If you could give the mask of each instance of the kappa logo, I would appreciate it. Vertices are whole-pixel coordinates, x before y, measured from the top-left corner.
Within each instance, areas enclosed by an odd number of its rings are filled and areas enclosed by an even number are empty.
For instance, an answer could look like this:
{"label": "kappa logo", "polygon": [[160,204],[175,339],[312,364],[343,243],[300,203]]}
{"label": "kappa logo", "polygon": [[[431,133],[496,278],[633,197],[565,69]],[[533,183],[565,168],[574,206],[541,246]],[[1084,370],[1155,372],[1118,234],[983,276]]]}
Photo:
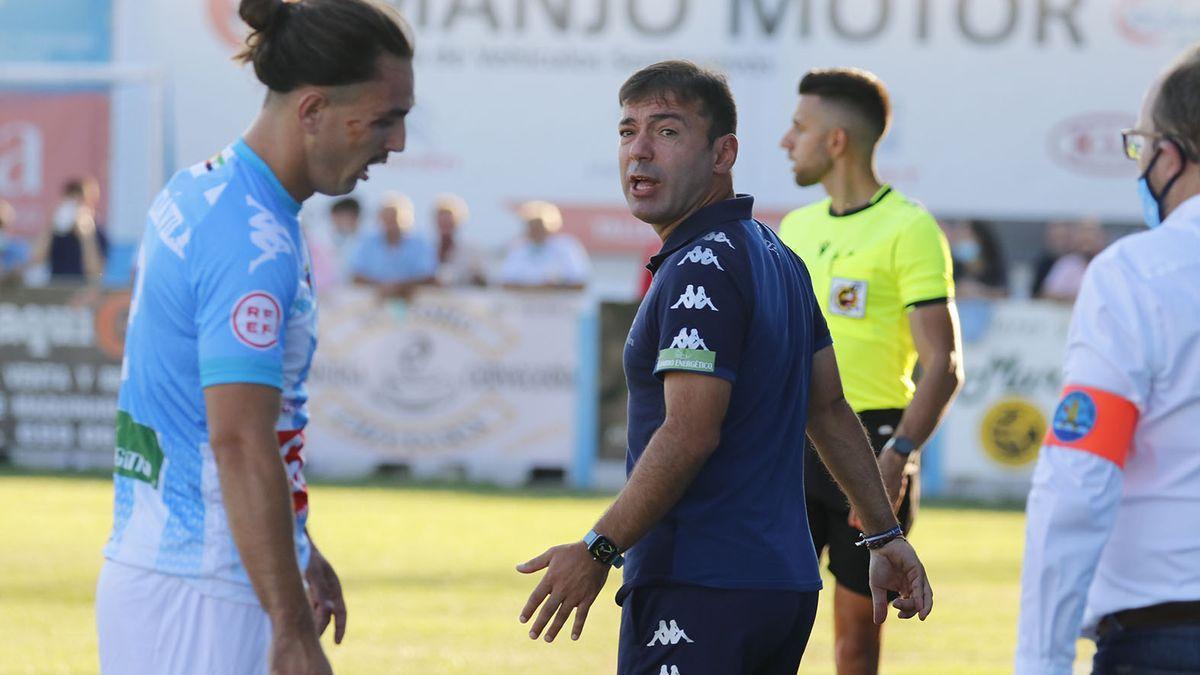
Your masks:
{"label": "kappa logo", "polygon": [[681,675],[679,669],[674,665],[669,666],[663,665],[659,671],[659,675]]}
{"label": "kappa logo", "polygon": [[694,286],[689,284],[671,309],[676,309],[682,306],[687,309],[710,309],[714,311],[720,311],[715,305],[710,297],[706,294],[704,286]]}
{"label": "kappa logo", "polygon": [[673,619],[668,622],[661,619],[658,623],[658,628],[646,646],[653,646],[658,642],[661,646],[676,645],[682,640],[688,643],[693,643],[694,641],[688,637],[685,631],[678,626],[676,620]]}
{"label": "kappa logo", "polygon": [[681,266],[689,262],[704,265],[715,265],[718,270],[725,271],[721,265],[718,258],[710,248],[697,245],[684,256],[676,266]]}
{"label": "kappa logo", "polygon": [[680,329],[679,334],[675,336],[670,347],[672,349],[690,349],[709,350],[696,329],[691,329],[690,334],[686,327]]}
{"label": "kappa logo", "polygon": [[250,236],[251,242],[262,251],[261,255],[250,263],[248,272],[253,273],[257,267],[263,263],[274,259],[281,253],[288,253],[295,254],[296,247],[288,230],[277,221],[272,213],[260,204],[251,196],[247,194],[246,199],[247,204],[259,212],[250,217],[249,223],[252,229]]}
{"label": "kappa logo", "polygon": [[732,243],[724,232],[714,232],[706,235],[701,239],[705,241],[712,241],[716,243],[723,243],[728,245],[731,249],[736,250]]}

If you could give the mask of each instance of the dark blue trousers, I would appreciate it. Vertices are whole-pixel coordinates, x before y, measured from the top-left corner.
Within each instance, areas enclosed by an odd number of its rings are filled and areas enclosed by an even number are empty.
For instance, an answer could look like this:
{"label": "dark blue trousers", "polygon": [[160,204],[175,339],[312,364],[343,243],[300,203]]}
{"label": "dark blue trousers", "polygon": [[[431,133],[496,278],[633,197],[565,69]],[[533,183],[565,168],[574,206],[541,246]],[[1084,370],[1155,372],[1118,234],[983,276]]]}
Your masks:
{"label": "dark blue trousers", "polygon": [[1097,650],[1093,662],[1093,675],[1179,675],[1184,673],[1195,674],[1200,673],[1200,624],[1121,630],[1108,634],[1097,642]]}
{"label": "dark blue trousers", "polygon": [[817,592],[718,589],[690,586],[647,586],[633,589],[623,601],[618,662],[618,675],[794,675],[797,671],[811,631],[817,608]]}

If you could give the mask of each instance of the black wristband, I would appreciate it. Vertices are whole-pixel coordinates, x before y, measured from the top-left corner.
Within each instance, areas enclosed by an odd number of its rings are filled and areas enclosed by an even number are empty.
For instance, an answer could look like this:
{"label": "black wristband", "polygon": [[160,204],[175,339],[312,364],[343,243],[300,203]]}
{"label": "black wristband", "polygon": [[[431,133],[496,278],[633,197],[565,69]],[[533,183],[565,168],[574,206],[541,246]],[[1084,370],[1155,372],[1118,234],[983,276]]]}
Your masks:
{"label": "black wristband", "polygon": [[868,536],[864,533],[860,533],[859,541],[856,542],[856,546],[862,546],[870,550],[879,549],[894,540],[903,538],[904,535],[901,527],[898,525],[887,531],[874,535]]}

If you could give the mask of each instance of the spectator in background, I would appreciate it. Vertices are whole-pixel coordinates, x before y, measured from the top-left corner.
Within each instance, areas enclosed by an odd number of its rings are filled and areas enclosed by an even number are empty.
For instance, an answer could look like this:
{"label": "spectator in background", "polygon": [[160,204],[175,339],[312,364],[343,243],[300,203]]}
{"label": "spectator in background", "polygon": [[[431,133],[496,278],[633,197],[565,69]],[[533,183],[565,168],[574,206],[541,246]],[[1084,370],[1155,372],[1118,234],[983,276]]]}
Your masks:
{"label": "spectator in background", "polygon": [[434,208],[435,220],[438,237],[437,254],[438,262],[436,276],[437,282],[444,286],[482,286],[486,284],[484,257],[478,248],[463,242],[459,236],[460,228],[470,214],[467,205],[461,197],[451,194],[437,196]]}
{"label": "spectator in background", "polygon": [[29,262],[30,252],[28,243],[21,239],[12,235],[10,231],[15,220],[15,212],[13,208],[8,202],[0,200],[0,286],[19,283]]}
{"label": "spectator in background", "polygon": [[1072,252],[1071,222],[1059,220],[1047,223],[1045,227],[1043,249],[1035,264],[1031,294],[1034,298],[1040,296],[1045,280],[1051,269],[1058,260]]}
{"label": "spectator in background", "polygon": [[361,237],[352,256],[350,266],[355,284],[372,286],[388,296],[409,298],[418,286],[434,282],[437,262],[436,252],[428,242],[413,233],[414,209],[410,198],[397,193],[388,193],[378,213],[379,230]]}
{"label": "spectator in background", "polygon": [[526,225],[526,234],[511,245],[499,275],[499,281],[505,288],[532,288],[581,289],[585,287],[590,273],[590,261],[585,249],[575,238],[561,232],[562,218],[560,210],[553,204],[542,201],[531,201],[519,206],[518,213]]}
{"label": "spectator in background", "polygon": [[44,234],[39,243],[36,261],[47,265],[51,281],[81,282],[98,280],[103,274],[108,245],[106,237],[97,226],[95,209],[99,199],[98,183],[94,179],[76,180],[67,181],[64,186],[62,199],[53,213],[50,230]]}
{"label": "spectator in background", "polygon": [[351,275],[349,268],[350,258],[354,251],[358,236],[361,208],[359,201],[352,197],[345,197],[331,203],[327,227],[316,226],[307,231],[315,281],[318,289],[330,288],[343,285],[350,281]]}
{"label": "spectator in background", "polygon": [[1082,285],[1084,274],[1090,261],[1107,247],[1109,240],[1099,220],[1089,219],[1077,223],[1071,232],[1071,252],[1058,260],[1049,271],[1037,297],[1064,302],[1073,302]]}
{"label": "spectator in background", "polygon": [[1007,268],[996,237],[984,222],[977,220],[968,220],[954,226],[949,233],[953,265],[956,294],[959,299],[994,299],[1006,297],[1009,293]]}

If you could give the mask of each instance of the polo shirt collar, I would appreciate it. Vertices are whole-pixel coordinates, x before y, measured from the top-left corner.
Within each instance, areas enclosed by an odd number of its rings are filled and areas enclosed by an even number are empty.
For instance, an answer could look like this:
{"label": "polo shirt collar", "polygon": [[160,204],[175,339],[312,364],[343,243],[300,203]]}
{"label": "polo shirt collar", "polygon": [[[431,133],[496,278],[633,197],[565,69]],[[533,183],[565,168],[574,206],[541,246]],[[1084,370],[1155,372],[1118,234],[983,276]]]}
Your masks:
{"label": "polo shirt collar", "polygon": [[669,236],[658,253],[651,257],[645,268],[654,273],[669,256],[702,235],[725,223],[752,219],[754,197],[748,194],[737,194],[733,198],[714,203],[699,209],[679,224]]}

